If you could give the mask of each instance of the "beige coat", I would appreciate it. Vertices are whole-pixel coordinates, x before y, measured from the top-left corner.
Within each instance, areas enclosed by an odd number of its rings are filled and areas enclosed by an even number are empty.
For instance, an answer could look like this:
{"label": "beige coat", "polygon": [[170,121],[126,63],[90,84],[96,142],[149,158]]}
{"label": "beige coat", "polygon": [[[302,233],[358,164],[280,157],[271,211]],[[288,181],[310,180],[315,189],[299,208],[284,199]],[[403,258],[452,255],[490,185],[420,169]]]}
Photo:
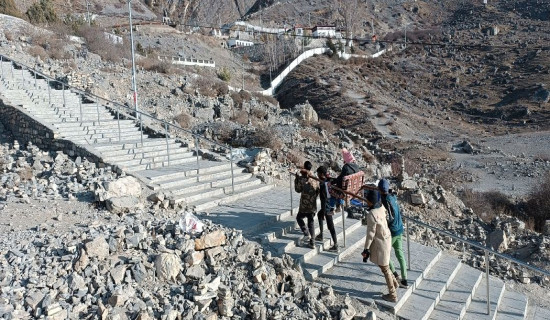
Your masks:
{"label": "beige coat", "polygon": [[385,266],[389,265],[391,249],[391,233],[388,227],[386,219],[386,210],[382,205],[381,207],[371,210],[367,216],[367,234],[364,248],[370,250],[370,260],[375,264],[381,266]]}

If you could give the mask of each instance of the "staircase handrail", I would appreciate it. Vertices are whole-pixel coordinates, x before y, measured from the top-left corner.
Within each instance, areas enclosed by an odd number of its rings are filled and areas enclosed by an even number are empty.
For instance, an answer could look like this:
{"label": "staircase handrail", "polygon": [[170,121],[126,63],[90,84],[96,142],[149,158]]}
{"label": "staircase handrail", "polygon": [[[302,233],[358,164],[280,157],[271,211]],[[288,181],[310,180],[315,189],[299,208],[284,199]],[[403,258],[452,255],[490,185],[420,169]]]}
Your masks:
{"label": "staircase handrail", "polygon": [[472,240],[465,239],[450,232],[428,224],[419,220],[404,214],[401,214],[404,218],[414,223],[429,229],[443,235],[448,236],[453,239],[482,250],[485,250],[489,253],[499,257],[503,259],[508,260],[531,270],[550,277],[550,271],[531,265],[506,254],[497,252],[497,251]]}
{"label": "staircase handrail", "polygon": [[[142,144],[143,144],[143,126],[142,115],[144,115],[152,120],[161,124],[165,129],[165,135],[167,143],[168,159],[168,165],[170,162],[170,156],[168,144],[168,139],[170,135],[169,128],[173,128],[177,131],[182,131],[194,138],[195,150],[197,161],[197,174],[200,170],[199,157],[198,145],[201,139],[209,143],[222,148],[229,152],[230,156],[231,170],[231,182],[232,192],[235,193],[234,180],[234,167],[233,150],[232,146],[226,145],[207,138],[202,135],[197,134],[180,126],[170,123],[165,120],[161,120],[141,111],[133,109],[124,105],[96,95],[75,87],[53,78],[23,63],[17,61],[5,55],[0,54],[0,62],[6,60],[11,62],[34,73],[36,85],[36,76],[39,75],[50,82],[59,83],[65,88],[71,89],[84,96],[90,97],[105,101],[117,107],[117,120],[120,120],[118,115],[119,113],[118,108],[121,107],[129,111],[129,114],[140,127]],[[119,126],[119,140],[120,138],[120,124]],[[132,112],[136,114],[132,117]]]}
{"label": "staircase handrail", "polygon": [[[165,120],[159,119],[152,116],[147,113],[137,110],[131,108],[120,103],[104,98],[71,85],[65,83],[59,80],[53,78],[25,64],[15,60],[3,54],[0,54],[4,61],[10,61],[14,63],[19,66],[23,67],[44,78],[48,79],[49,81],[58,83],[63,85],[67,88],[71,89],[82,95],[105,101],[106,102],[115,106],[124,108],[130,111],[130,113],[136,113],[140,115],[143,115],[151,119],[164,125],[166,124],[171,127],[184,132],[190,135],[194,138],[198,138],[202,140],[208,141],[210,143],[228,150],[233,148],[231,146],[217,142],[211,139],[207,138],[203,135],[200,135],[169,122]],[[135,121],[142,121],[138,120],[134,115]]]}

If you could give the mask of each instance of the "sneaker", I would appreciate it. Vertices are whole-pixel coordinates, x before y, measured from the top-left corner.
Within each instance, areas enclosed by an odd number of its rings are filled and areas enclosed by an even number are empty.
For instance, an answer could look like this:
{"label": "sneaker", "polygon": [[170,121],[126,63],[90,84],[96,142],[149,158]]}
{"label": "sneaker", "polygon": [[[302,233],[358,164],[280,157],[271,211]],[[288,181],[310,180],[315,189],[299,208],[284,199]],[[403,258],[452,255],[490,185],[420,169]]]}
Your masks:
{"label": "sneaker", "polygon": [[316,236],[315,239],[317,241],[323,241],[323,236],[324,235],[320,234]]}
{"label": "sneaker", "polygon": [[315,247],[314,241],[312,240],[310,240],[307,246],[308,247],[311,249],[314,249]]}
{"label": "sneaker", "polygon": [[399,278],[400,278],[398,273],[395,271],[394,270],[393,274],[396,279],[399,280]]}
{"label": "sneaker", "polygon": [[407,289],[409,287],[408,284],[407,280],[405,279],[404,279],[400,281],[399,287]]}
{"label": "sneaker", "polygon": [[382,299],[383,299],[390,302],[397,302],[397,296],[395,295],[388,294],[384,294],[383,296],[382,294]]}
{"label": "sneaker", "polygon": [[339,252],[339,248],[337,244],[335,244],[326,251],[328,251],[337,253]]}

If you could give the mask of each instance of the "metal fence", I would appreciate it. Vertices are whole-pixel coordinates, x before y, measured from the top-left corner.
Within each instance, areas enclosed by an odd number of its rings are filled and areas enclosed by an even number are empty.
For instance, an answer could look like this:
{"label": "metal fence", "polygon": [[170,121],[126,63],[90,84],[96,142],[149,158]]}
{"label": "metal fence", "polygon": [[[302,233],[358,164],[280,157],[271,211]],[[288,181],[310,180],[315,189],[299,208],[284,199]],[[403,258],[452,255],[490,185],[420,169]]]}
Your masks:
{"label": "metal fence", "polygon": [[[109,142],[123,142],[120,123],[121,118],[133,120],[139,128],[141,143],[143,147],[144,136],[144,130],[149,130],[165,136],[167,158],[167,164],[170,165],[170,156],[171,150],[169,144],[169,139],[173,136],[186,138],[189,146],[193,140],[197,164],[197,181],[199,181],[201,171],[199,151],[201,145],[209,146],[216,151],[229,151],[231,166],[231,170],[232,192],[234,193],[234,171],[233,148],[229,146],[219,143],[176,125],[154,117],[148,114],[131,108],[121,104],[68,85],[61,81],[52,78],[35,69],[14,60],[4,55],[0,54],[0,72],[2,77],[4,77],[4,73],[3,62],[11,62],[13,66],[10,71],[13,78],[15,66],[21,70],[21,75],[22,79],[32,81],[34,78],[34,86],[37,87],[37,80],[41,78],[47,81],[48,99],[49,105],[52,106],[52,96],[51,91],[53,87],[60,88],[62,92],[63,106],[67,104],[65,91],[76,93],[79,98],[79,108],[78,112],[80,116],[78,119],[81,123],[84,121],[82,103],[83,97],[95,104],[97,116],[94,120],[99,124],[106,119],[101,119],[100,112],[100,106],[108,109],[116,116],[118,131],[118,139]],[[29,71],[32,75],[32,79],[25,79],[25,70]],[[87,141],[91,144],[97,142],[97,138],[95,141]],[[59,113],[59,108],[53,107]],[[141,156],[144,157],[143,151]]]}

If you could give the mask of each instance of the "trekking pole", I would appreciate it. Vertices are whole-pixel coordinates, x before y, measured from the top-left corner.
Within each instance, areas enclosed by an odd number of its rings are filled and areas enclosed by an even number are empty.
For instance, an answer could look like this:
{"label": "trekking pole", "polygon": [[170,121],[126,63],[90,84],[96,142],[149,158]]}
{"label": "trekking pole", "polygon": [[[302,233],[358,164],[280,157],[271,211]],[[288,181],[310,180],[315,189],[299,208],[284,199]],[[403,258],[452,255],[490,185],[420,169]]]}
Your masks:
{"label": "trekking pole", "polygon": [[487,250],[483,250],[485,251],[486,269],[486,290],[487,310],[487,315],[489,315],[491,314],[490,305],[490,292],[489,279],[490,275],[489,270],[489,263],[490,265],[489,258],[489,251]]}

